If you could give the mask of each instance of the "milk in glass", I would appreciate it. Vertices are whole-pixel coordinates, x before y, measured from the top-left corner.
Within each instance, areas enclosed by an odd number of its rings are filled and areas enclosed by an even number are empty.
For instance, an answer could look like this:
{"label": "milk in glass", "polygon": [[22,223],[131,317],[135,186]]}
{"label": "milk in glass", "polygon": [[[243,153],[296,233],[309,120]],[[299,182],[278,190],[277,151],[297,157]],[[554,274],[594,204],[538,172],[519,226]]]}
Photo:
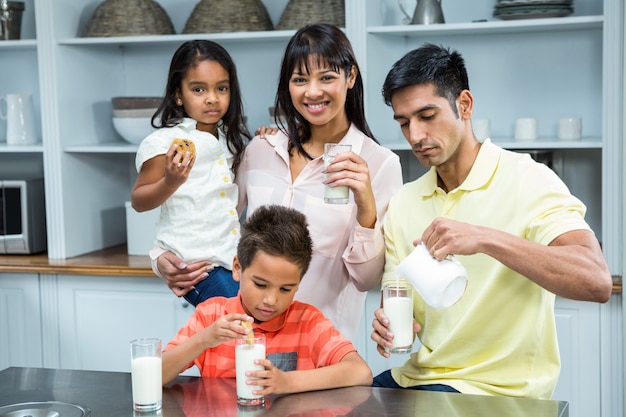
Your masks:
{"label": "milk in glass", "polygon": [[264,386],[250,385],[246,384],[246,380],[255,379],[244,374],[248,371],[260,371],[265,370],[263,366],[254,364],[254,360],[266,358],[265,334],[255,334],[253,339],[249,339],[245,336],[241,337],[236,340],[235,354],[236,366],[237,403],[241,405],[257,405],[264,404],[264,398],[262,395],[254,394],[253,391],[258,390],[262,390]]}

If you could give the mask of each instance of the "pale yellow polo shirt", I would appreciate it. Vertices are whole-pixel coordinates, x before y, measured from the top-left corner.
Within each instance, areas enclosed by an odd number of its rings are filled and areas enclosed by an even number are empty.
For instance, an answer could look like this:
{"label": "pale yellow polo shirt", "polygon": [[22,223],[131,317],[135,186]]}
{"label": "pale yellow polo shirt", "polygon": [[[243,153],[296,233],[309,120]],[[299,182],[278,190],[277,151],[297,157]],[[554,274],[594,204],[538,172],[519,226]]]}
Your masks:
{"label": "pale yellow polo shirt", "polygon": [[[554,295],[490,257],[479,254],[470,256],[456,256],[468,271],[468,287],[460,301],[450,308],[439,310],[427,307],[415,291],[414,317],[423,326],[418,336],[423,345],[402,367],[392,369],[393,378],[402,386],[443,383],[469,394],[489,394],[549,399],[556,385],[560,368],[554,313]],[[437,186],[437,176],[434,168],[418,179],[405,185],[391,200],[384,226],[386,245],[386,263],[383,282],[394,278],[393,271],[413,248],[412,242],[419,237],[434,218],[442,216],[468,223],[497,229],[545,245],[563,233],[579,229],[591,230],[584,220],[585,205],[571,194],[565,184],[547,166],[535,162],[527,155],[504,150],[487,140],[483,143],[471,172],[459,187],[447,193]]]}

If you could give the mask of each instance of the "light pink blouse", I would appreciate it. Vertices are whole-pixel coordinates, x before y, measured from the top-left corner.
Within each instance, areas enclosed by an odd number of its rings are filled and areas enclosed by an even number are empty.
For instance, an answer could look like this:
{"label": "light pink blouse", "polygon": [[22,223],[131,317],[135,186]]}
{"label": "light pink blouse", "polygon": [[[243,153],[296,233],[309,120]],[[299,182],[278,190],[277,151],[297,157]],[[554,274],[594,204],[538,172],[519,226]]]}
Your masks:
{"label": "light pink blouse", "polygon": [[349,204],[328,204],[324,202],[324,166],[323,159],[319,157],[309,162],[295,180],[291,180],[290,163],[287,147],[288,139],[282,132],[263,139],[255,137],[247,147],[236,178],[239,189],[239,213],[247,207],[247,216],[263,204],[277,204],[297,209],[306,215],[314,245],[313,257],[307,273],[303,278],[295,298],[318,307],[330,319],[343,335],[355,341],[367,291],[380,283],[384,265],[384,244],[382,228],[384,218],[390,198],[402,186],[402,173],[398,156],[388,149],[377,144],[352,125],[341,143],[352,144],[352,151],[367,161],[378,213],[378,218],[374,229],[362,228],[356,221],[357,208],[351,191]]}

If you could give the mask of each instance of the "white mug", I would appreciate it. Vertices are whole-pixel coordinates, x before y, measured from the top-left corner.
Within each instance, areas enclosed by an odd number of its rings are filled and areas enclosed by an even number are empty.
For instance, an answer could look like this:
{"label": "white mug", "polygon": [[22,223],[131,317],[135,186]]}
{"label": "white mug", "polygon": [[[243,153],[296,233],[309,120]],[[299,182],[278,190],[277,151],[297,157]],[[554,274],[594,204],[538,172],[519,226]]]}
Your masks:
{"label": "white mug", "polygon": [[472,126],[475,137],[481,142],[482,142],[486,139],[491,137],[490,119],[472,119]]}
{"label": "white mug", "polygon": [[563,118],[559,119],[558,126],[558,138],[561,140],[580,140],[581,138],[582,122],[581,118],[575,117],[570,118]]}
{"label": "white mug", "polygon": [[411,253],[399,264],[395,271],[396,278],[407,279],[427,304],[438,309],[450,307],[458,301],[464,293],[467,285],[467,273],[463,265],[451,255],[441,261],[431,256],[425,244],[421,243],[415,247]]}
{"label": "white mug", "polygon": [[537,140],[537,119],[524,117],[516,119],[515,124],[515,131],[514,138],[517,140]]}
{"label": "white mug", "polygon": [[[31,145],[37,143],[36,128],[32,95],[29,91],[28,92],[13,93],[0,96],[0,118],[7,120],[7,145]],[[6,115],[3,111],[3,100],[6,104]]]}

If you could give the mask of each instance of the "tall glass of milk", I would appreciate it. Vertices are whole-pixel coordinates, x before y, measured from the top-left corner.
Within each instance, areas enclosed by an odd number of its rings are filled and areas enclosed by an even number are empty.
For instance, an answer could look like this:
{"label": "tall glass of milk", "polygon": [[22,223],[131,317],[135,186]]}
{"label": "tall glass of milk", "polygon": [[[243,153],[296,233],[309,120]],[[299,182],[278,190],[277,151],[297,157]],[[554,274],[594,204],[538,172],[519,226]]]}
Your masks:
{"label": "tall glass of milk", "polygon": [[134,410],[142,412],[148,412],[160,410],[162,406],[162,370],[161,347],[161,340],[157,338],[142,338],[130,341],[132,392]]}
{"label": "tall glass of milk", "polygon": [[246,371],[261,371],[265,369],[262,365],[258,365],[254,363],[255,359],[266,359],[266,342],[265,335],[260,333],[254,333],[253,336],[243,335],[237,338],[235,348],[237,401],[239,405],[250,406],[255,406],[265,404],[264,396],[252,393],[256,390],[261,390],[265,387],[256,385],[249,385],[245,382],[259,378],[246,376]]}
{"label": "tall glass of milk", "polygon": [[383,298],[383,310],[385,315],[389,321],[389,331],[393,334],[392,347],[386,350],[391,353],[407,353],[411,352],[414,339],[413,326],[413,288],[407,280],[401,279],[385,283],[382,290]]}
{"label": "tall glass of milk", "polygon": [[[324,192],[324,202],[332,204],[347,204],[349,201],[349,186],[341,186],[331,187],[326,184]],[[326,143],[324,149],[324,154],[323,158],[325,167],[329,166],[338,154],[351,151],[351,145],[349,144]]]}

